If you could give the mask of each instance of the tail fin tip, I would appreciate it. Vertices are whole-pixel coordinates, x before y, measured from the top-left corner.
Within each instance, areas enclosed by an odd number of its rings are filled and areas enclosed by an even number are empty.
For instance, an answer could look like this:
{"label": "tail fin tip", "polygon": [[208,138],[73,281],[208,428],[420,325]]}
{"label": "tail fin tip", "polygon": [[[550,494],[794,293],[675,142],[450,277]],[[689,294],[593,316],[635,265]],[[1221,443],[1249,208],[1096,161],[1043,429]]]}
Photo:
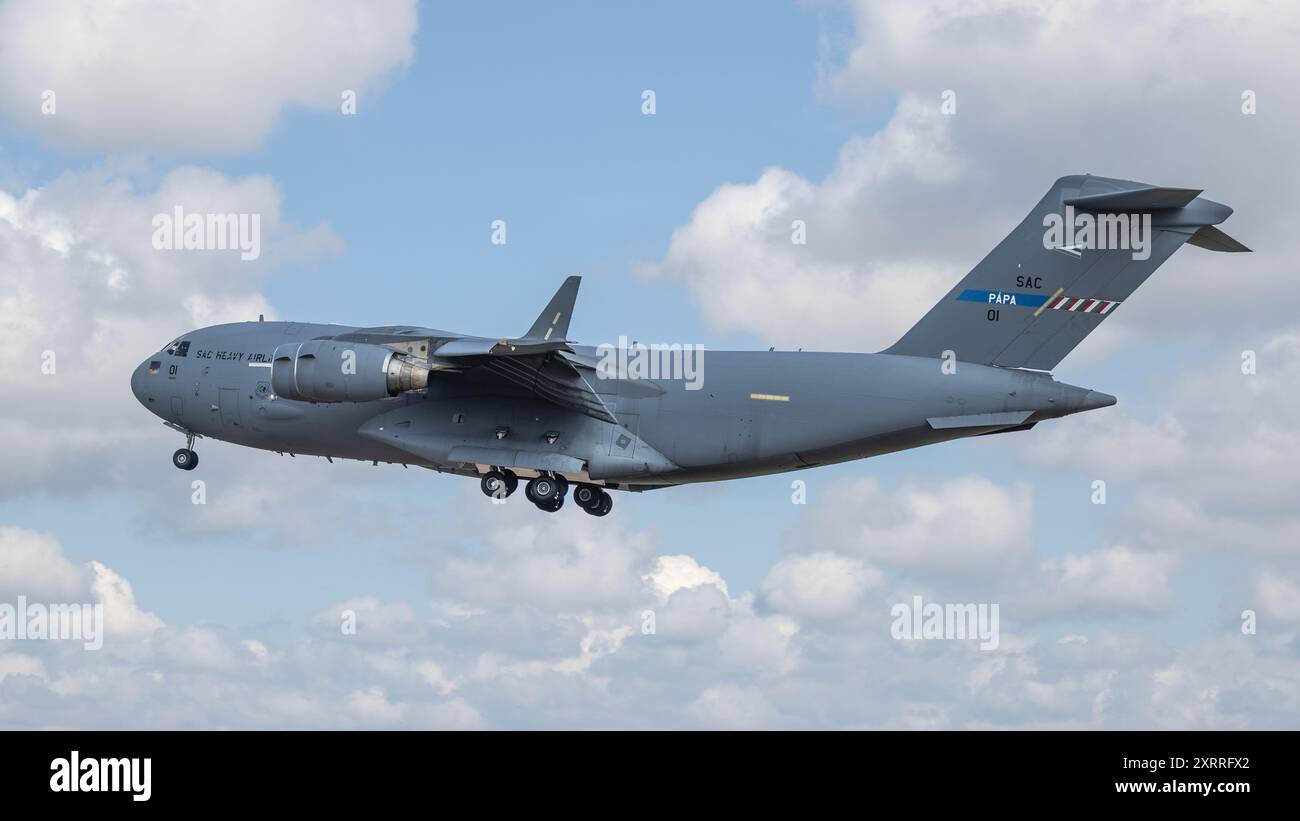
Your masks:
{"label": "tail fin tip", "polygon": [[581,276],[574,275],[567,277],[525,335],[524,338],[535,339],[546,341],[563,340],[567,338],[569,326],[581,280]]}

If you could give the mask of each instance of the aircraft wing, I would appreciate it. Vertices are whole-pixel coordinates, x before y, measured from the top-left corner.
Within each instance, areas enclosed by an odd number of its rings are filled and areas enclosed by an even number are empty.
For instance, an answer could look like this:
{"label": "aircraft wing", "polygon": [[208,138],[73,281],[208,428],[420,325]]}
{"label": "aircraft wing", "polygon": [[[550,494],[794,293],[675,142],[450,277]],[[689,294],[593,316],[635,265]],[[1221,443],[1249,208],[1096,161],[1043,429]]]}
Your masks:
{"label": "aircraft wing", "polygon": [[500,356],[488,357],[478,365],[480,369],[498,378],[529,390],[539,397],[558,405],[613,424],[620,424],[618,420],[594,388],[590,380],[595,378],[594,371],[578,366],[561,356],[543,355],[539,356]]}
{"label": "aircraft wing", "polygon": [[595,378],[594,370],[577,361],[569,361],[573,351],[566,338],[581,278],[571,275],[563,283],[525,334],[521,337],[496,339],[477,337],[463,337],[447,340],[433,350],[433,357],[458,369],[472,369],[528,390],[542,399],[603,421],[618,424],[618,420],[589,381]]}
{"label": "aircraft wing", "polygon": [[557,351],[569,351],[567,342],[563,340],[551,341],[530,340],[525,338],[495,340],[478,337],[462,337],[449,340],[436,348],[435,353],[439,358],[456,359],[472,357],[504,356],[508,357],[527,356]]}
{"label": "aircraft wing", "polygon": [[560,406],[615,424],[620,423],[593,386],[596,375],[589,358],[576,355],[566,337],[581,278],[571,275],[563,283],[525,334],[519,337],[499,338],[462,335],[441,331],[400,326],[361,329],[336,338],[382,345],[414,357],[436,378],[455,378],[459,373],[486,376],[524,388],[539,397]]}

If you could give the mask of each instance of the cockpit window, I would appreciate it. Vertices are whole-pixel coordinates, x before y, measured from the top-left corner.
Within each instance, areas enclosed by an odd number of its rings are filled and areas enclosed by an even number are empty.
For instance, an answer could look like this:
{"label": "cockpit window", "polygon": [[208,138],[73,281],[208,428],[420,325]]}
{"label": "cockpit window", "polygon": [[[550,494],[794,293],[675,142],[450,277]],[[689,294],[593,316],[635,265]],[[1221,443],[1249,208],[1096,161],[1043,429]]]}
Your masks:
{"label": "cockpit window", "polygon": [[154,375],[158,374],[161,366],[161,361],[150,361],[148,371],[149,375]]}
{"label": "cockpit window", "polygon": [[178,339],[168,345],[164,350],[167,355],[171,355],[183,357],[187,356],[190,343],[187,340],[185,341]]}

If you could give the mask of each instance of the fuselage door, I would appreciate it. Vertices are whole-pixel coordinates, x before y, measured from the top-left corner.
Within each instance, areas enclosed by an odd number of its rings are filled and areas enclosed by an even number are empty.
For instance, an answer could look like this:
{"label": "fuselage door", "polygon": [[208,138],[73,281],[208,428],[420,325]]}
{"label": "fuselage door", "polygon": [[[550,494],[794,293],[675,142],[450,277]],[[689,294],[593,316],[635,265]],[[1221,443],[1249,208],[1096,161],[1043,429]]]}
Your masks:
{"label": "fuselage door", "polygon": [[220,415],[223,427],[238,427],[240,423],[239,399],[240,391],[235,388],[221,388],[219,392],[219,405]]}

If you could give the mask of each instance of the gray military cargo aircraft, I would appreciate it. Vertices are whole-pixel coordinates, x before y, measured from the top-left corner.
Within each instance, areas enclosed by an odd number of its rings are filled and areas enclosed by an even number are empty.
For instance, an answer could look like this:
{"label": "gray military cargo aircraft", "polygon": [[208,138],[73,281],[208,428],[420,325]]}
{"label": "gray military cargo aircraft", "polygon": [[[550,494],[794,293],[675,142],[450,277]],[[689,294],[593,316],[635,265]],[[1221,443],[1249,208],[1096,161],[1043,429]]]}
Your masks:
{"label": "gray military cargo aircraft", "polygon": [[[1115,404],[1108,394],[1058,382],[1048,373],[1184,243],[1218,251],[1249,251],[1217,227],[1233,210],[1186,190],[1085,175],[1061,177],[1020,224],[893,346],[877,354],[841,353],[696,351],[698,378],[688,383],[672,366],[683,362],[681,348],[584,346],[567,338],[580,278],[569,276],[525,335],[513,338],[480,337],[409,325],[363,328],[293,322],[247,322],[209,327],[185,334],[139,365],[130,379],[137,400],[188,439],[173,455],[174,466],[191,471],[199,463],[193,441],[201,436],[278,452],[412,465],[479,478],[484,494],[500,499],[513,494],[522,478],[527,499],[544,511],[559,511],[571,486],[575,503],[592,515],[605,516],[612,507],[611,489],[632,491],[798,470],[967,437],[1027,430],[1040,422]],[[637,360],[643,368],[608,366]]]}

